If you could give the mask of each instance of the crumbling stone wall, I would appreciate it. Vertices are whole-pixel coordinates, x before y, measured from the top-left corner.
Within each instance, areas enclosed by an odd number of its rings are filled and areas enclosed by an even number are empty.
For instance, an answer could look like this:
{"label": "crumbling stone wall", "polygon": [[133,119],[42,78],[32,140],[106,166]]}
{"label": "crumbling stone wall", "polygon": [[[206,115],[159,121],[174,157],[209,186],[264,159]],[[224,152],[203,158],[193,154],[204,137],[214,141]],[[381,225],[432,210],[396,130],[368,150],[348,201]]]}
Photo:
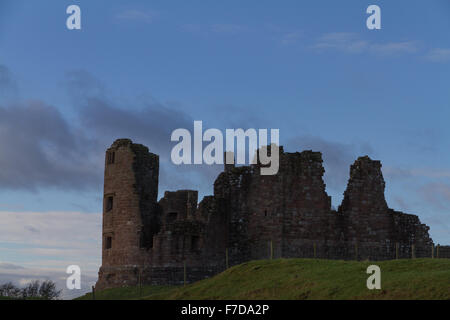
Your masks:
{"label": "crumbling stone wall", "polygon": [[[157,155],[151,154],[145,146],[134,144],[127,138],[116,141],[107,151],[105,166],[105,196],[103,219],[103,257],[97,289],[141,283],[156,284],[179,284],[199,280],[221,272],[227,267],[253,259],[262,259],[284,257],[310,257],[334,259],[370,259],[374,260],[430,256],[434,241],[428,235],[429,227],[421,223],[418,217],[389,209],[384,196],[385,184],[381,170],[381,163],[366,156],[357,159],[350,169],[350,176],[343,200],[337,211],[331,209],[331,198],[327,195],[323,178],[324,171],[321,153],[310,151],[287,153],[280,147],[280,165],[278,174],[271,176],[260,176],[260,164],[238,167],[227,165],[214,183],[214,195],[205,197],[198,205],[198,192],[190,190],[166,192],[161,200],[157,202],[159,161]],[[450,256],[450,247],[440,246],[440,257]],[[111,196],[113,200],[112,210],[110,200]]]}

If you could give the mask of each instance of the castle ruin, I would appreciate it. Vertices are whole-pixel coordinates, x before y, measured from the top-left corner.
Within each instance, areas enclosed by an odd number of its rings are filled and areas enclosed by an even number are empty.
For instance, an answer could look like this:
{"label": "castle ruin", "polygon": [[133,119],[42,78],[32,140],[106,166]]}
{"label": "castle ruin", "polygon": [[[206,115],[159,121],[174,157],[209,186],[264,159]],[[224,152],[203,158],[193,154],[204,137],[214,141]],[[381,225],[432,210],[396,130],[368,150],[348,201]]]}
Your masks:
{"label": "castle ruin", "polygon": [[149,152],[148,148],[127,139],[119,139],[106,151],[104,185],[102,264],[96,289],[142,284],[180,284],[200,280],[222,272],[225,268],[251,260],[273,258],[294,258],[361,259],[378,260],[430,256],[433,242],[428,233],[429,227],[421,223],[417,216],[396,211],[388,207],[384,195],[385,184],[381,170],[381,163],[366,156],[358,158],[350,168],[350,176],[343,200],[337,211],[331,208],[331,198],[326,194],[323,176],[322,153],[309,151],[286,153],[280,146],[280,166],[278,174],[271,176],[260,175],[259,164],[239,167],[227,165],[214,184],[214,195],[206,197],[198,204],[198,191],[186,190],[165,193],[163,198],[158,201],[159,156]]}

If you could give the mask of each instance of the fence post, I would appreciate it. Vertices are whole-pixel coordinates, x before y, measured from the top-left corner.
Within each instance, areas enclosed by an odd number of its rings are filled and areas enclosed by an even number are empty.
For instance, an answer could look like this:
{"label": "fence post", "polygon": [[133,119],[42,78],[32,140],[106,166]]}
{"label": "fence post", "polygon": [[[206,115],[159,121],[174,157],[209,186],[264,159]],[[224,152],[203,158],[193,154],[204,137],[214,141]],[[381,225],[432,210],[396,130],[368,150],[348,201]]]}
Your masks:
{"label": "fence post", "polygon": [[431,258],[434,259],[434,244],[432,244],[431,247]]}
{"label": "fence post", "polygon": [[143,270],[139,269],[139,280],[138,278],[139,297],[141,297],[142,291],[142,271]]}
{"label": "fence post", "polygon": [[226,248],[226,253],[225,251],[226,259],[226,269],[230,268],[229,267],[228,256],[228,248]]}
{"label": "fence post", "polygon": [[396,260],[400,259],[399,258],[399,244],[397,241],[396,246]]}
{"label": "fence post", "polygon": [[316,244],[315,242],[313,246],[314,248],[314,258],[316,258]]}
{"label": "fence post", "polygon": [[186,286],[186,261],[184,261],[184,286]]}
{"label": "fence post", "polygon": [[439,252],[440,244],[437,245],[437,250],[436,255],[438,259],[439,257]]}
{"label": "fence post", "polygon": [[92,286],[92,299],[95,300],[95,286]]}
{"label": "fence post", "polygon": [[273,243],[271,239],[270,242],[270,259],[273,260]]}
{"label": "fence post", "polygon": [[411,258],[414,259],[415,259],[415,246],[416,245],[412,244],[411,249]]}

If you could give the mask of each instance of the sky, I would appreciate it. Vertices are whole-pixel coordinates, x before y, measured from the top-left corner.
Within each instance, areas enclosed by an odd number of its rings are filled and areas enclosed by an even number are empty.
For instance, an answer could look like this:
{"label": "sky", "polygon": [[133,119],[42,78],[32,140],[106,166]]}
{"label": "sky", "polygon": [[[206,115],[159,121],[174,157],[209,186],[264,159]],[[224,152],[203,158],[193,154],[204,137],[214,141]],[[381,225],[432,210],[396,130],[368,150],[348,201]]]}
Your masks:
{"label": "sky", "polygon": [[[290,152],[312,149],[323,153],[327,191],[335,208],[339,205],[347,182],[350,166],[359,155],[382,161],[387,201],[391,208],[418,215],[428,226],[435,243],[450,244],[450,130],[448,124],[450,117],[450,2],[445,0],[421,1],[253,1],[160,1],[0,0],[0,281],[8,279],[23,283],[37,274],[42,278],[63,279],[66,266],[78,263],[86,277],[86,289],[95,279],[101,259],[101,222],[104,152],[116,138],[130,138],[147,146],[161,157],[159,194],[167,190],[198,189],[201,196],[211,194],[214,180],[221,168],[217,166],[175,166],[170,162],[171,132],[179,127],[193,131],[193,120],[202,120],[204,128],[280,128],[280,143]],[[68,30],[66,8],[74,4],[81,6],[82,30]],[[381,8],[381,31],[366,28],[367,7],[373,3]]]}

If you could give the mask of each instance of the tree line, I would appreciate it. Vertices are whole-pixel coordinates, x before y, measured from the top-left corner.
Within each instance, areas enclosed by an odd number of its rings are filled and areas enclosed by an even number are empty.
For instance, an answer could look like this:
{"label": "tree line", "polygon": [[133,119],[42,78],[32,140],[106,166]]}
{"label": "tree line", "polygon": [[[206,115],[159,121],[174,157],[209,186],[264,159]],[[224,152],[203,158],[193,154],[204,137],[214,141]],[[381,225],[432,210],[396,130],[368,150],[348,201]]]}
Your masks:
{"label": "tree line", "polygon": [[32,299],[51,300],[55,300],[59,298],[61,291],[56,289],[56,285],[53,281],[47,280],[40,282],[38,279],[29,283],[23,288],[18,287],[11,282],[6,283],[0,286],[0,297],[4,297],[12,299]]}

